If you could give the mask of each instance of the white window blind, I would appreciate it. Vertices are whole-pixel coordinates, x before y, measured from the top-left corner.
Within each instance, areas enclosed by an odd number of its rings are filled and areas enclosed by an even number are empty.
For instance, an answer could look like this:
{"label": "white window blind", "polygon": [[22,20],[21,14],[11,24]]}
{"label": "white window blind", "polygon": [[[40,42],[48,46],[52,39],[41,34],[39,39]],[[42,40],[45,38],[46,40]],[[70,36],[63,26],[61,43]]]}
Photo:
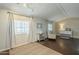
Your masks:
{"label": "white window blind", "polygon": [[28,34],[29,32],[29,25],[30,25],[28,20],[29,19],[23,16],[18,15],[14,15],[14,20],[15,30],[15,34]]}
{"label": "white window blind", "polygon": [[16,34],[20,34],[27,33],[28,35],[29,31],[29,22],[19,21],[20,20],[16,20],[14,21],[15,25],[15,32]]}

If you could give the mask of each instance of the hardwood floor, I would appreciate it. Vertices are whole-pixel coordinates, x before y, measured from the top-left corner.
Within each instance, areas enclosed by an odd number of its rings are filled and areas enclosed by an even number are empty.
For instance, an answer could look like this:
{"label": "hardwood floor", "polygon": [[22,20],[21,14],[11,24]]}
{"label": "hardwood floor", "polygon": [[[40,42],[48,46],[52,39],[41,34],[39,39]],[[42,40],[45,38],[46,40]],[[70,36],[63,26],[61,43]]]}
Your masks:
{"label": "hardwood floor", "polygon": [[[42,41],[37,43],[39,43],[47,47],[59,52],[60,53],[64,55],[79,55],[79,39],[64,39],[58,38],[56,40],[52,40],[51,39],[49,40]],[[5,50],[7,51],[0,52],[0,55],[9,55],[9,50]]]}
{"label": "hardwood floor", "polygon": [[10,55],[62,55],[62,54],[58,52],[47,47],[36,42],[31,43],[27,44],[26,44],[15,48],[10,50]]}
{"label": "hardwood floor", "polygon": [[59,52],[64,55],[79,55],[79,39],[65,39],[57,38],[56,41],[50,40],[43,41],[39,42],[39,43],[52,49]]}

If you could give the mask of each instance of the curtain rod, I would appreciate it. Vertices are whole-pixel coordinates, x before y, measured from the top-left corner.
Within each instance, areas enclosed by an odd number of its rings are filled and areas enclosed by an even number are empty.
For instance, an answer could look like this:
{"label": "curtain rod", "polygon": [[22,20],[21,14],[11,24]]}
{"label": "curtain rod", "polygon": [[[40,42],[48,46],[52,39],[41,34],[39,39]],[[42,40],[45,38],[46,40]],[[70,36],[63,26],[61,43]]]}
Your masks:
{"label": "curtain rod", "polygon": [[33,16],[27,16],[20,14],[15,13],[11,12],[7,12],[7,13],[11,13],[17,15],[28,17],[32,17],[33,19]]}

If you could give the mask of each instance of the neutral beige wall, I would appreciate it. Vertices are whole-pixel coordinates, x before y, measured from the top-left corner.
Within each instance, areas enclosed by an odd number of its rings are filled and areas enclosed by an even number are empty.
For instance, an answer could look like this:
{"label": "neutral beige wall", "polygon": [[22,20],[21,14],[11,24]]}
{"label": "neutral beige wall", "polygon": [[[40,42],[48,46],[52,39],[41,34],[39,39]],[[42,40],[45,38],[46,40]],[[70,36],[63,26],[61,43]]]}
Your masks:
{"label": "neutral beige wall", "polygon": [[60,24],[64,24],[63,25],[64,30],[66,28],[71,28],[71,29],[73,32],[73,37],[78,38],[79,38],[79,18],[73,17],[69,17],[71,18],[66,18],[60,21],[56,22],[56,32],[59,32],[60,30]]}

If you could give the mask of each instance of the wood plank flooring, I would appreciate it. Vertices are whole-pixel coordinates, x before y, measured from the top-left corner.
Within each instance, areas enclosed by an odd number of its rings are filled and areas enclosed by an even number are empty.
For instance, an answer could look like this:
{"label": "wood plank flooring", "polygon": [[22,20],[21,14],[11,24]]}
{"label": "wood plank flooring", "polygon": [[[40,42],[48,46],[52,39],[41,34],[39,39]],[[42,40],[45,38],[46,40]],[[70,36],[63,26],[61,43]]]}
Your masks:
{"label": "wood plank flooring", "polygon": [[58,52],[47,47],[36,42],[32,42],[34,43],[30,43],[22,46],[20,46],[10,50],[10,55],[62,55],[62,54]]}
{"label": "wood plank flooring", "polygon": [[65,39],[57,38],[56,41],[50,40],[43,41],[39,42],[41,44],[50,48],[63,54],[64,55],[79,55],[79,39]]}
{"label": "wood plank flooring", "polygon": [[[60,53],[64,55],[79,55],[79,39],[65,39],[57,38],[56,41],[54,40],[55,41],[51,40],[47,40],[39,42],[37,42],[49,48],[59,52]],[[9,55],[9,50],[1,52],[0,51],[0,55]]]}

